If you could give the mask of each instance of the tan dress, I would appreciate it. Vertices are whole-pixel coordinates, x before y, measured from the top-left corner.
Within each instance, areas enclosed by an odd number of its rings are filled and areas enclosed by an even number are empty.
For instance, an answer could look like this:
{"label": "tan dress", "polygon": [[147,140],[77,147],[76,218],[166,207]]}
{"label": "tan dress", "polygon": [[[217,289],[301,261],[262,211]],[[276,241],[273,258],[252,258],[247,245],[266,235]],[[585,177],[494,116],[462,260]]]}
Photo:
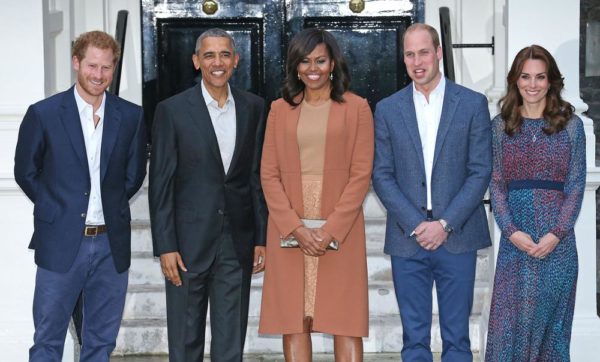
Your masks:
{"label": "tan dress", "polygon": [[[304,219],[321,219],[321,197],[327,123],[331,104],[331,99],[321,105],[314,106],[302,101],[297,131],[297,135],[300,157],[304,213]],[[308,317],[314,317],[314,310],[316,291],[318,262],[320,258],[304,255],[304,315]]]}

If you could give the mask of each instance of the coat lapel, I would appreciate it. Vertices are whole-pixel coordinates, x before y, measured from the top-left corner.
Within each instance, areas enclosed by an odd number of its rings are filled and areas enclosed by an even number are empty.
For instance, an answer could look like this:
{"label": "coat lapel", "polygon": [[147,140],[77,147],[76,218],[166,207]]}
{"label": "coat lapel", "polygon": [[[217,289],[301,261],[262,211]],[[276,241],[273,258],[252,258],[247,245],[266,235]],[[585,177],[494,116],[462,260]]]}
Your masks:
{"label": "coat lapel", "polygon": [[202,94],[201,84],[199,82],[195,87],[195,92],[190,93],[188,100],[190,104],[189,111],[190,118],[197,127],[197,133],[200,138],[204,138],[215,158],[223,174],[225,173],[215,132],[206,103]]}
{"label": "coat lapel", "polygon": [[446,136],[450,127],[459,102],[459,98],[455,91],[452,83],[448,80],[446,80],[446,86],[442,110],[437,134],[434,154],[433,167],[435,167],[436,162],[441,151]]}
{"label": "coat lapel", "polygon": [[409,135],[415,148],[416,154],[419,160],[419,164],[422,165],[424,173],[424,162],[423,149],[419,132],[413,96],[412,85],[408,87],[407,92],[402,93],[402,97],[396,105],[395,113],[400,114],[401,118],[404,123],[404,128]]}
{"label": "coat lapel", "polygon": [[[342,153],[343,147],[343,143],[336,139],[336,135],[341,133],[334,130],[337,128],[341,128],[345,127],[346,111],[347,110],[346,103],[339,103],[332,100],[327,121],[325,145],[324,166],[325,170],[332,168],[339,167],[338,161],[340,160],[339,154]],[[324,178],[324,183],[327,181]]]}
{"label": "coat lapel", "polygon": [[74,87],[65,92],[65,96],[61,108],[61,113],[60,117],[64,128],[74,150],[82,165],[88,170],[87,156],[81,123],[77,106],[74,94]]}
{"label": "coat lapel", "polygon": [[100,165],[100,172],[101,170],[100,180],[102,181],[105,177],[111,155],[118,135],[121,122],[121,113],[116,103],[116,99],[107,93],[105,93],[106,98],[103,124],[102,139]]}
{"label": "coat lapel", "polygon": [[237,90],[230,88],[234,97],[236,117],[236,135],[234,152],[232,158],[229,169],[227,173],[228,175],[232,174],[231,170],[234,170],[242,150],[248,129],[248,112],[249,108],[245,97],[240,94]]}

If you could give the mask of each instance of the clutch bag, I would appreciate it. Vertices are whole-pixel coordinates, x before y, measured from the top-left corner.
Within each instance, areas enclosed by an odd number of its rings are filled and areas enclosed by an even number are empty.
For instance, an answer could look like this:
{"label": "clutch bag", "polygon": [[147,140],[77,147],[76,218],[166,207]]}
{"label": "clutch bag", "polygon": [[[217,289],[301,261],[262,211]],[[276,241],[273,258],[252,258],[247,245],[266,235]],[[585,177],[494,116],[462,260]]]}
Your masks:
{"label": "clutch bag", "polygon": [[[281,237],[280,242],[280,248],[299,248],[299,244],[297,240],[292,233],[290,236],[286,238]],[[325,224],[326,220],[316,219],[301,219],[305,227],[310,228],[319,228]],[[337,240],[332,240],[326,248],[328,250],[339,250],[339,244]]]}

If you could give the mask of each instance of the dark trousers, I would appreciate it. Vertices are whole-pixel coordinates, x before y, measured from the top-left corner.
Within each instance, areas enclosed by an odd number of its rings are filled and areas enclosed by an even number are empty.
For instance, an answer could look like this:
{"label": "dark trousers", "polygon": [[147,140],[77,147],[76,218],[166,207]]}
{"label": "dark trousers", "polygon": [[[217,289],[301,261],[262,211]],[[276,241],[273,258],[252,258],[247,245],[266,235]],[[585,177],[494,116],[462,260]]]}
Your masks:
{"label": "dark trousers", "polygon": [[33,317],[35,328],[34,343],[29,352],[29,361],[48,362],[61,361],[67,329],[75,303],[80,293],[83,292],[83,302],[84,314],[82,336],[83,342],[79,361],[108,362],[115,345],[120,325],[125,301],[129,272],[117,273],[112,257],[107,234],[103,233],[93,237],[84,237],[73,265],[67,273],[58,273],[37,267],[33,306]]}
{"label": "dark trousers", "polygon": [[431,362],[433,358],[430,347],[432,316],[432,288],[435,281],[437,293],[442,342],[442,362],[472,362],[469,334],[469,319],[472,306],[476,265],[476,251],[457,254],[449,253],[443,245],[434,251],[428,251],[422,248],[413,256],[408,258],[392,256],[392,271],[396,295],[403,327],[403,347],[401,353],[403,361],[416,362]]}
{"label": "dark trousers", "polygon": [[174,362],[202,362],[204,354],[207,307],[210,302],[211,343],[210,348],[211,361],[242,361],[247,324],[251,273],[251,265],[240,266],[230,233],[224,230],[218,241],[219,245],[214,261],[209,269],[201,273],[181,272],[182,284],[179,288],[166,280],[167,316],[169,351],[169,361]]}

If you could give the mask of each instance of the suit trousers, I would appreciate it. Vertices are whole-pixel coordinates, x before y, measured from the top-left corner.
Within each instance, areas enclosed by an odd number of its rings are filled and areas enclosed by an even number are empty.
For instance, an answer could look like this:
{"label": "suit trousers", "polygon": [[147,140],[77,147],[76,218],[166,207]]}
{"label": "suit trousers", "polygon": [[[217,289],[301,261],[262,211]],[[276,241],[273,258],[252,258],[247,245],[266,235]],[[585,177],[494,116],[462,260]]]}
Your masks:
{"label": "suit trousers", "polygon": [[65,273],[58,273],[37,267],[33,306],[33,317],[35,329],[34,343],[29,352],[29,362],[60,362],[62,358],[65,338],[72,312],[80,293],[83,292],[83,315],[82,346],[80,354],[80,361],[93,362],[108,362],[110,355],[115,347],[124,307],[128,281],[128,271],[117,273],[111,253],[108,237],[106,233],[91,237],[83,236],[79,251],[71,268]]}
{"label": "suit trousers", "polygon": [[247,325],[251,272],[251,263],[242,267],[238,259],[230,232],[226,227],[217,241],[218,246],[214,261],[207,271],[197,273],[180,271],[182,285],[178,287],[166,280],[167,315],[169,352],[169,362],[202,362],[204,356],[206,319],[208,305],[210,302],[210,318],[211,336],[210,353],[212,362],[238,362],[242,360]]}
{"label": "suit trousers", "polygon": [[469,334],[469,319],[472,308],[477,255],[476,251],[457,254],[449,253],[443,245],[434,251],[429,251],[422,248],[412,257],[391,256],[393,278],[403,329],[403,347],[401,352],[402,360],[410,362],[431,362],[433,358],[430,347],[432,318],[432,288],[435,281],[437,293],[442,343],[442,362],[472,362]]}

